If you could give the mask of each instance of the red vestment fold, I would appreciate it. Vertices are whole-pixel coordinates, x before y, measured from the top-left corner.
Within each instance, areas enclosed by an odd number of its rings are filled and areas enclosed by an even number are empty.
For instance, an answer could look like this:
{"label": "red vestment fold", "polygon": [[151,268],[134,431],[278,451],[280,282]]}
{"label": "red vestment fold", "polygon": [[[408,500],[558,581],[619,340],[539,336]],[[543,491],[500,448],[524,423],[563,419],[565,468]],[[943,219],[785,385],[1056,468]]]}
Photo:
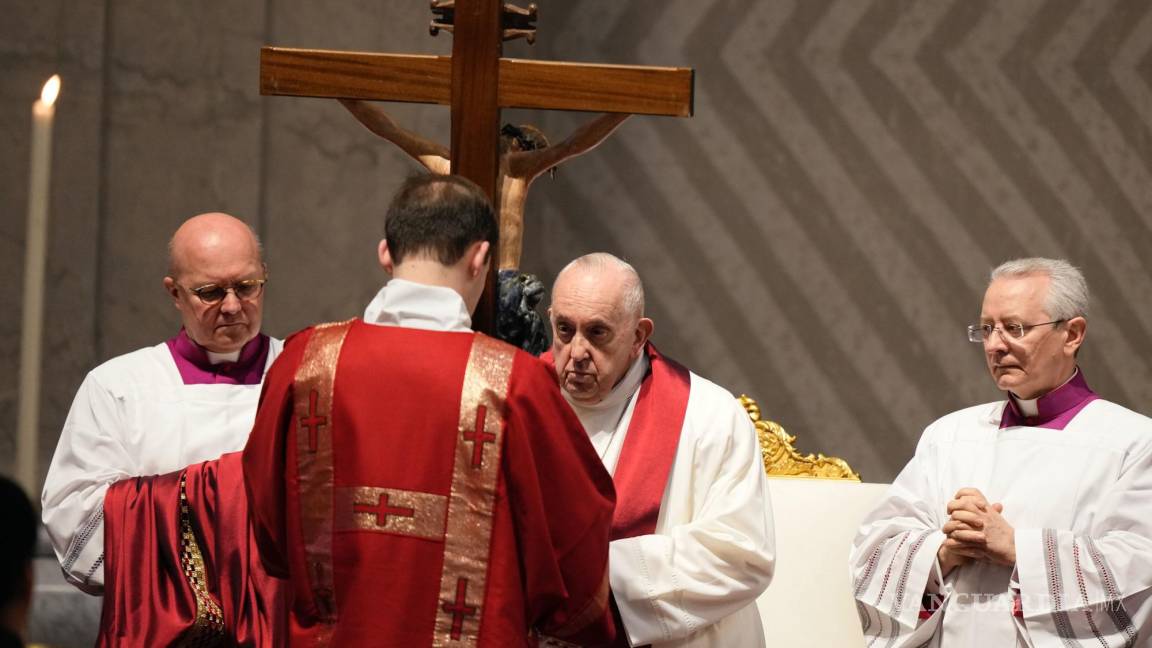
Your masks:
{"label": "red vestment fold", "polygon": [[[648,357],[650,369],[640,385],[637,401],[613,478],[617,499],[610,540],[653,534],[659,517],[660,507],[676,453],[685,417],[690,389],[690,372],[680,364],[662,355],[650,342],[642,350]],[[555,371],[554,359],[550,350],[540,357]]]}
{"label": "red vestment fold", "polygon": [[209,461],[169,474],[128,479],[111,485],[105,497],[105,596],[98,647],[177,646],[182,645],[271,646],[285,625],[287,584],[266,574],[258,557],[248,521],[248,507],[244,495],[240,453],[228,453],[217,460]]}
{"label": "red vestment fold", "polygon": [[580,424],[559,393],[554,376],[537,359],[484,335],[376,326],[354,321],[315,327],[290,338],[281,357],[266,378],[257,420],[244,453],[247,489],[258,544],[269,572],[290,578],[295,600],[290,615],[290,644],[316,646],[532,646],[534,631],[577,643],[602,644],[614,636],[607,600],[608,535],[614,500],[613,488]]}

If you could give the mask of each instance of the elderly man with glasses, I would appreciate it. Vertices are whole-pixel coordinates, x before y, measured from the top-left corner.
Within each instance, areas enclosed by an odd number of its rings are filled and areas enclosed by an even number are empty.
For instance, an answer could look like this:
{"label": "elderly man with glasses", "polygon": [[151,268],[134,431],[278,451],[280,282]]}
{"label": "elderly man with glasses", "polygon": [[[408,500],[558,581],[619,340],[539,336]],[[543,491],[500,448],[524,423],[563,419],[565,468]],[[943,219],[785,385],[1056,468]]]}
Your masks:
{"label": "elderly man with glasses", "polygon": [[914,455],[874,512],[866,518],[854,542],[850,560],[858,611],[868,641],[892,647],[1145,646],[1152,610],[1152,420],[1099,397],[1089,387],[1075,360],[1086,335],[1089,292],[1081,272],[1063,260],[1032,258],[1007,262],[992,271],[978,323],[968,327],[968,340],[982,345],[990,375],[1007,399],[950,413],[926,428]]}
{"label": "elderly man with glasses", "polygon": [[86,592],[100,594],[105,586],[105,497],[110,485],[133,477],[167,473],[243,449],[254,418],[263,376],[282,347],[282,342],[260,333],[263,289],[268,276],[258,239],[245,223],[224,213],[207,213],[188,219],[174,234],[169,245],[169,269],[163,283],[181,317],[183,328],[168,341],[111,359],[91,371],[80,386],[64,426],[46,479],[42,500],[44,521],[67,579]]}

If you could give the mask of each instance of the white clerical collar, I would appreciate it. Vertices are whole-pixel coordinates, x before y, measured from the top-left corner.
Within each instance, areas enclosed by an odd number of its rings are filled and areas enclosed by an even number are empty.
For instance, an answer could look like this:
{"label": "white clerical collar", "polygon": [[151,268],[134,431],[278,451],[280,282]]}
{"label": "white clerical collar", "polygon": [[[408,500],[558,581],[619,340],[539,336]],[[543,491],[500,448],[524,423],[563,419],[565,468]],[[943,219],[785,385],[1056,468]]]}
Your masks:
{"label": "white clerical collar", "polygon": [[1067,384],[1080,372],[1077,366],[1072,375],[1058,387],[1032,399],[1021,399],[1009,391],[1010,396],[1015,403],[1020,414],[1026,417],[1035,417],[1039,415],[1038,401],[1046,395],[1053,392]]}
{"label": "white clerical collar", "polygon": [[232,352],[222,353],[213,352],[205,349],[209,362],[209,363],[213,365],[225,363],[235,363],[239,358],[241,350],[237,350]]}
{"label": "white clerical collar", "polygon": [[380,290],[367,307],[364,314],[364,321],[373,324],[439,331],[464,332],[471,330],[471,318],[461,295],[451,288],[422,284],[400,279],[392,279]]}
{"label": "white clerical collar", "polygon": [[623,407],[638,389],[649,369],[649,361],[646,353],[642,351],[621,380],[602,401],[594,404],[587,404],[576,401],[569,397],[568,393],[562,390],[565,397],[578,415],[587,412],[602,411]]}

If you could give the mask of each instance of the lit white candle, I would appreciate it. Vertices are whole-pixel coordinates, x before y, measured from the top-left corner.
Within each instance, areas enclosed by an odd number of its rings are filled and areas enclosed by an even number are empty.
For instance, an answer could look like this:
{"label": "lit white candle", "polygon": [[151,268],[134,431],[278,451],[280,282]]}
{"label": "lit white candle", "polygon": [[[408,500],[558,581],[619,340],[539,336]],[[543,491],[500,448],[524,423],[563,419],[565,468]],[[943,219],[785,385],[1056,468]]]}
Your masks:
{"label": "lit white candle", "polygon": [[40,395],[44,288],[52,145],[52,133],[56,100],[61,86],[59,75],[54,75],[43,86],[40,99],[33,103],[27,232],[23,300],[23,311],[17,437],[17,478],[30,495],[37,500],[40,487],[38,473],[39,451],[39,405]]}

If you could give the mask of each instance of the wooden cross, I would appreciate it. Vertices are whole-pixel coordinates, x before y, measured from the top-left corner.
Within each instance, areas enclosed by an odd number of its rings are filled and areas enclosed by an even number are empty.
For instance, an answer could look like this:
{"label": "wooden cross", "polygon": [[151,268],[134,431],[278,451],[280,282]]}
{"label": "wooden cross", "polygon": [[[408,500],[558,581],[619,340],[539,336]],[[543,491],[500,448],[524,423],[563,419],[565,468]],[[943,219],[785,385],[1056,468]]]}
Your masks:
{"label": "wooden cross", "polygon": [[386,493],[381,493],[378,497],[378,502],[374,504],[363,502],[355,502],[353,506],[354,512],[359,513],[367,513],[375,515],[377,526],[382,527],[386,527],[388,516],[405,517],[412,518],[415,514],[415,509],[410,507],[392,506],[389,503],[389,495]]}
{"label": "wooden cross", "polygon": [[486,406],[479,406],[477,412],[475,424],[473,430],[464,433],[464,439],[473,443],[473,447],[472,466],[478,468],[482,466],[483,458],[483,454],[486,444],[494,442],[498,436],[485,430],[486,418]]}
{"label": "wooden cross", "polygon": [[[261,94],[451,104],[451,171],[472,180],[485,190],[495,205],[499,205],[498,188],[500,110],[505,107],[683,116],[693,114],[693,69],[547,62],[502,58],[502,40],[522,36],[534,37],[535,6],[525,11],[496,0],[432,0],[433,11],[440,21],[450,18],[454,41],[451,57],[312,50],[265,47],[261,50]],[[485,291],[474,317],[475,329],[495,333],[496,264],[493,260]],[[444,22],[434,21],[432,32],[450,27]]]}
{"label": "wooden cross", "polygon": [[314,389],[309,392],[309,406],[308,417],[299,417],[299,425],[308,430],[309,448],[310,452],[316,452],[318,447],[318,440],[319,428],[327,424],[327,420],[325,416],[321,416],[317,411],[318,392]]}

